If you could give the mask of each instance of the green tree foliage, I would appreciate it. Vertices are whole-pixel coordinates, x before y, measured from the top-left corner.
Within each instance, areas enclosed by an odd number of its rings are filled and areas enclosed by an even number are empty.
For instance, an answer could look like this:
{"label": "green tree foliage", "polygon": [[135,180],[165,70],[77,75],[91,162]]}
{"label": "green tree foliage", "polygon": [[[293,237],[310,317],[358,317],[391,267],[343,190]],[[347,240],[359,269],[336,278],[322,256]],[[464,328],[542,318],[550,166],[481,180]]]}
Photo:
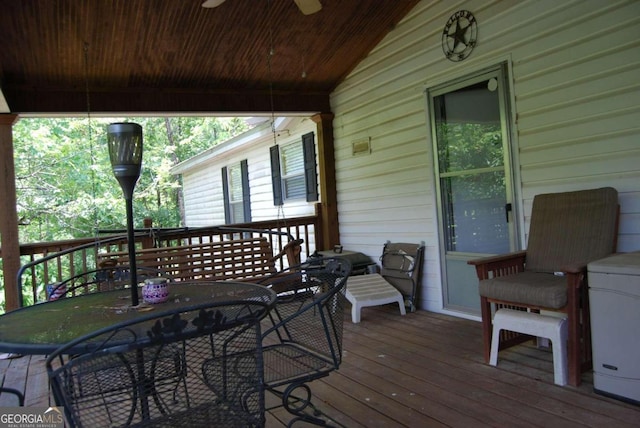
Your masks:
{"label": "green tree foliage", "polygon": [[[464,185],[457,188],[458,193],[450,194],[451,201],[460,202],[464,200],[475,200],[499,197],[504,197],[505,187],[503,170],[504,166],[504,159],[501,129],[499,124],[487,123],[438,123],[436,127],[439,169],[441,174],[456,173],[468,171],[468,175],[449,177],[443,179],[447,182],[454,180],[463,181]],[[443,187],[449,189],[450,185],[443,182]]]}
{"label": "green tree foliage", "polygon": [[14,125],[13,132],[20,239],[21,243],[49,241],[94,236],[96,229],[124,229],[126,224],[125,207],[122,191],[112,173],[106,143],[106,128],[109,123],[128,121],[139,123],[143,128],[144,149],[142,173],[134,194],[134,211],[136,227],[141,227],[144,217],[153,218],[154,225],[160,227],[175,227],[181,225],[179,202],[181,197],[179,179],[169,173],[170,167],[249,129],[242,118],[171,117],[121,118],[86,118],[23,118]]}

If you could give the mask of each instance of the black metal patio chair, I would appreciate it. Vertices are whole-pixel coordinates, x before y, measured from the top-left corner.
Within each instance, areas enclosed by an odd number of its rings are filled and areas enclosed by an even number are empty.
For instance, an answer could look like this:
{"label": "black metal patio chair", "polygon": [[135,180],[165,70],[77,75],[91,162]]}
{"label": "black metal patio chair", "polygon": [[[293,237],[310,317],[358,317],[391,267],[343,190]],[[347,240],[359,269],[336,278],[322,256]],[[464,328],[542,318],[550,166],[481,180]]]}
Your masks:
{"label": "black metal patio chair", "polygon": [[281,398],[281,406],[295,416],[289,423],[289,427],[299,420],[318,425],[327,425],[327,418],[335,423],[331,418],[321,413],[311,402],[312,394],[308,383],[328,375],[340,366],[342,358],[342,345],[346,282],[351,270],[351,265],[347,260],[338,258],[324,258],[289,268],[260,282],[271,287],[278,293],[275,309],[270,312],[271,326],[263,333],[263,351],[266,389]]}
{"label": "black metal patio chair", "polygon": [[[267,304],[261,301],[246,301],[200,304],[172,313],[160,312],[101,330],[75,340],[60,348],[48,357],[46,363],[56,404],[64,407],[68,426],[75,427],[128,426],[179,427],[264,427],[264,395],[260,319],[266,313]],[[73,358],[61,361],[58,357],[63,354],[76,354]]]}

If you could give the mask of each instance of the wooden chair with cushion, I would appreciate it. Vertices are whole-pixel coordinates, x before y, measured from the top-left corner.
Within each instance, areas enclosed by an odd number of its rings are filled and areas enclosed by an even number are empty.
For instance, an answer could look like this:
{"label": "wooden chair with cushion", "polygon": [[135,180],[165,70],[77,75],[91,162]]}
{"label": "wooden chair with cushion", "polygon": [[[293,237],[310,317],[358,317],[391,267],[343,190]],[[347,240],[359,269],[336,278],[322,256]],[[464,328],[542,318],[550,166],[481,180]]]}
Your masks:
{"label": "wooden chair with cushion", "polygon": [[[534,198],[531,216],[527,250],[469,261],[468,263],[475,266],[479,280],[484,348],[484,359],[488,363],[490,358],[493,310],[508,308],[537,312],[542,311],[566,312],[568,324],[568,345],[569,385],[579,386],[582,371],[591,369],[591,347],[589,310],[586,267],[589,262],[605,257],[615,252],[619,211],[617,190],[609,187],[597,189],[538,195]],[[503,330],[499,341],[501,349],[521,343],[531,337]]]}

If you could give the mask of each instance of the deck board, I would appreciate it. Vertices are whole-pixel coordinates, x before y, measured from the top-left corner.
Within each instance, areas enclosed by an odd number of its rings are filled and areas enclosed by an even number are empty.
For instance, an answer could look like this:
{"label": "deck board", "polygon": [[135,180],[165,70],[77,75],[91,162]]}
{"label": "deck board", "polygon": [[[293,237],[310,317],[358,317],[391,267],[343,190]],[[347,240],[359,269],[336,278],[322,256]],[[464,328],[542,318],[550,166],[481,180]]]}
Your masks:
{"label": "deck board", "polygon": [[[482,359],[481,325],[477,322],[424,311],[399,316],[396,304],[363,309],[361,324],[351,324],[349,311],[345,314],[344,355],[341,368],[327,377],[311,384],[315,405],[345,427],[578,427],[640,427],[640,407],[593,393],[592,375],[586,373],[579,387],[559,387],[553,384],[552,352],[526,344],[500,352],[497,368],[485,365]],[[43,356],[25,356],[0,361],[0,377],[5,385],[25,391],[27,406],[45,406],[51,403]],[[292,418],[283,408],[268,411],[267,427],[283,427]],[[276,398],[267,393],[267,404],[277,403]],[[8,399],[0,394],[0,405]],[[300,422],[296,427],[308,426]]]}

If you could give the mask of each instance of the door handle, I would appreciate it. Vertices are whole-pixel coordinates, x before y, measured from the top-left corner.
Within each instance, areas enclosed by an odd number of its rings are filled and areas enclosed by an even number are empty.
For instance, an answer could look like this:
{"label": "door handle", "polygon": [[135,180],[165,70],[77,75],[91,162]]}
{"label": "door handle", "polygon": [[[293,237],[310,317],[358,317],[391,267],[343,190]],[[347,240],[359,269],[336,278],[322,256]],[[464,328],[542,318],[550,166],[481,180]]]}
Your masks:
{"label": "door handle", "polygon": [[509,214],[512,210],[512,205],[511,203],[507,203],[506,205],[505,203],[505,211],[506,221],[508,224],[509,220]]}

